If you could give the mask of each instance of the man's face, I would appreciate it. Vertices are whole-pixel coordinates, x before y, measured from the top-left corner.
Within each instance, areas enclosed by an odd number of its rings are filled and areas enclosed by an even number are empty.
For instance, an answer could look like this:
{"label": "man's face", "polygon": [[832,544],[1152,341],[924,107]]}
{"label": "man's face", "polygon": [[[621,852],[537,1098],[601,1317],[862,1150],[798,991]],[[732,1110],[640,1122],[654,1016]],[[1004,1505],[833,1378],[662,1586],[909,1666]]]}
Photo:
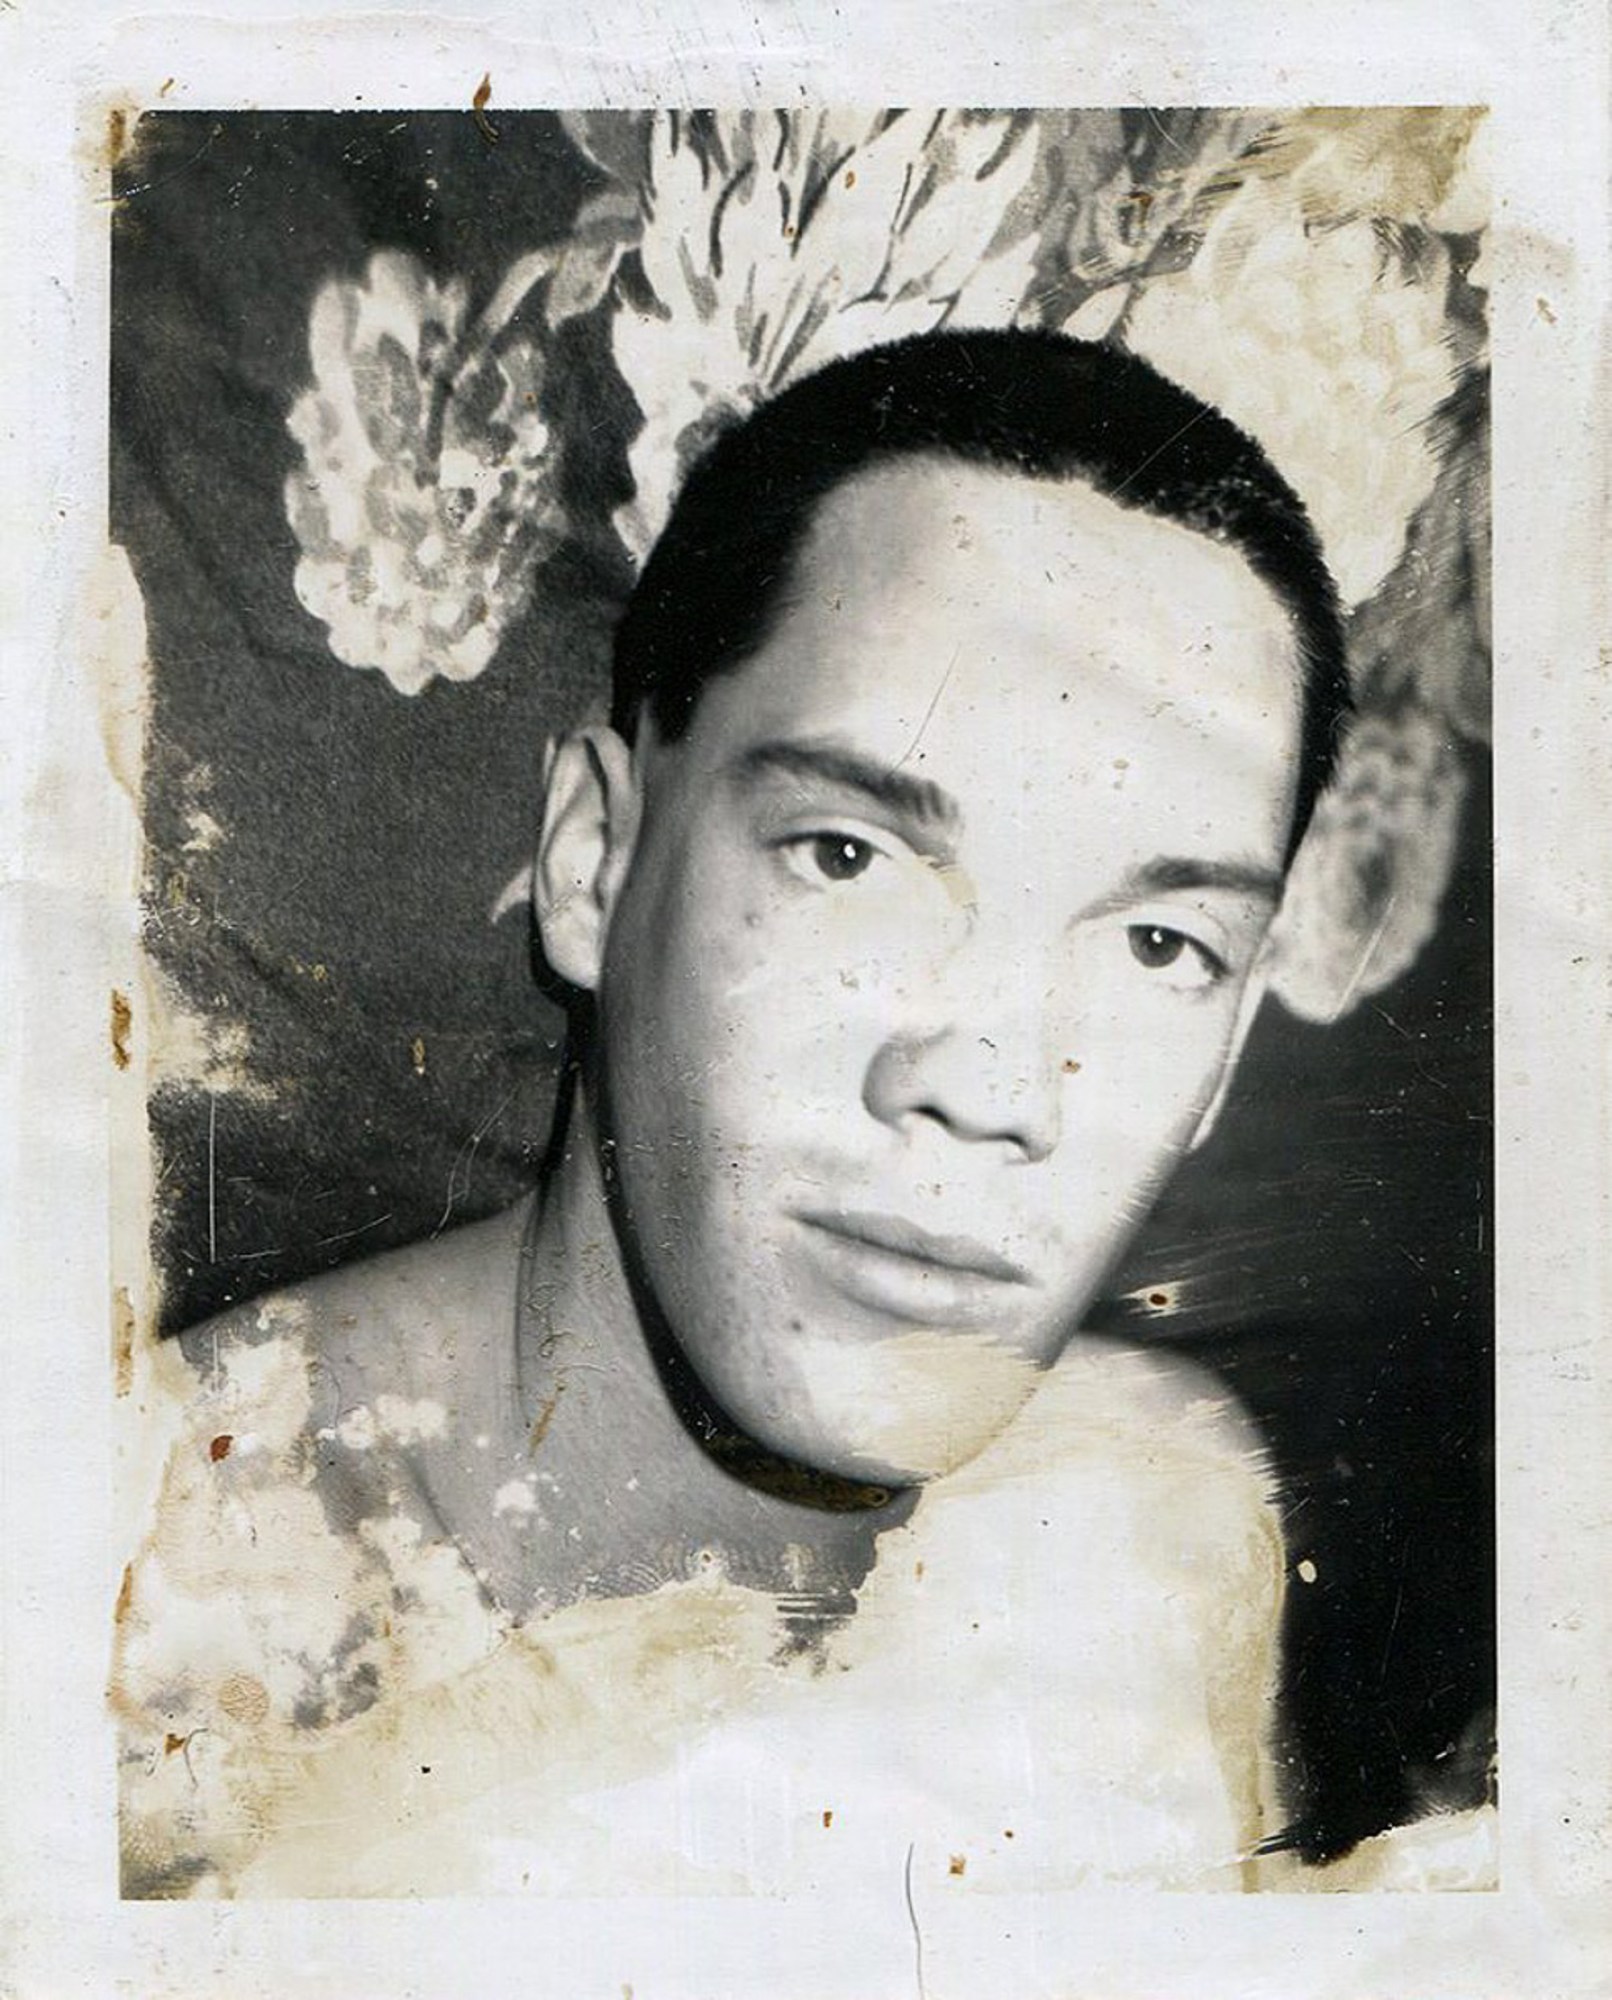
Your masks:
{"label": "man's face", "polygon": [[1301,724],[1294,638],[1285,610],[1236,554],[1172,523],[1125,510],[1082,487],[920,459],[862,475],[827,500],[803,549],[790,602],[761,652],[705,690],[683,741],[638,750],[642,816],[605,941],[598,1011],[611,1135],[635,1252],[669,1326],[707,1389],[751,1438],[824,1471],[884,1481],[928,1477],[966,1460],[1003,1426],[1059,1351],[1215,1096],[1258,992],[1249,982],[1275,904]]}

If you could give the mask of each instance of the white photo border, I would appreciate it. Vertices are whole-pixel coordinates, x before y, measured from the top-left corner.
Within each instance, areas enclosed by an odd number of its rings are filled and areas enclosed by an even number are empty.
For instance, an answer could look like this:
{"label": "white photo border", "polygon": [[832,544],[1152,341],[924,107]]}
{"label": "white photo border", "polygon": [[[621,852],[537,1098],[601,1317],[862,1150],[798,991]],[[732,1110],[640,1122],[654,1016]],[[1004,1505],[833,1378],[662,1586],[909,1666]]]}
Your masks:
{"label": "white photo border", "polygon": [[[1607,578],[1607,24],[1594,8],[1525,0],[1507,9],[1453,1],[1275,12],[1259,0],[1166,0],[1103,19],[1067,0],[889,0],[876,16],[761,0],[593,0],[589,7],[348,13],[285,4],[272,21],[220,4],[204,18],[130,19],[107,5],[0,7],[3,101],[6,532],[0,539],[0,860],[0,1069],[7,1109],[0,1247],[10,1321],[0,1458],[5,1798],[0,1814],[0,1985],[22,1994],[419,1995],[584,1994],[868,1996],[960,1992],[1101,1996],[1566,1996],[1592,1992],[1612,1951],[1612,1565],[1608,1561],[1609,1305],[1607,970],[1612,664]],[[1107,104],[1487,103],[1495,140],[1497,1154],[1502,1886],[1491,1894],[1227,1898],[1106,1891],[978,1903],[979,1929],[965,1956],[923,1967],[900,1881],[869,1883],[860,1906],[826,1913],[808,1902],[129,1905],[117,1899],[112,1731],[104,1700],[113,1603],[126,1547],[112,1395],[110,1178],[139,1122],[138,1085],[110,1060],[107,996],[135,982],[139,834],[125,748],[139,721],[139,685],[109,675],[95,583],[105,524],[108,243],[104,134],[114,108],[467,108],[484,74],[504,106],[814,101]]]}

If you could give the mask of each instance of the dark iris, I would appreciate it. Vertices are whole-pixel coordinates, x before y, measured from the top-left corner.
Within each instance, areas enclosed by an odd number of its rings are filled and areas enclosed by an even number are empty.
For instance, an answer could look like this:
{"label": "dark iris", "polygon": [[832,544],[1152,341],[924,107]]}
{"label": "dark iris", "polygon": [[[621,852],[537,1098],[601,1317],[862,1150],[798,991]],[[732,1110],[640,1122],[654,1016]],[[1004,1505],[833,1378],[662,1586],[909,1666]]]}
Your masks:
{"label": "dark iris", "polygon": [[818,836],[813,843],[814,862],[825,879],[836,882],[853,880],[865,872],[873,857],[873,849],[868,843],[850,836],[835,834]]}
{"label": "dark iris", "polygon": [[1149,969],[1163,969],[1177,963],[1186,947],[1186,939],[1178,932],[1157,925],[1134,925],[1129,928],[1128,935],[1131,950],[1138,963]]}

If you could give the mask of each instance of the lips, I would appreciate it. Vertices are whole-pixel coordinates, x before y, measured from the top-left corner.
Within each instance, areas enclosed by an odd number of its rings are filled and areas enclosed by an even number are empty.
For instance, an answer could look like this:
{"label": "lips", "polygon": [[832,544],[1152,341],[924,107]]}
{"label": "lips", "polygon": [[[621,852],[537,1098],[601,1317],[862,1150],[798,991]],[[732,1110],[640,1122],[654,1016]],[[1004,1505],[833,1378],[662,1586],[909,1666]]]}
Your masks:
{"label": "lips", "polygon": [[865,1308],[915,1324],[986,1325],[1013,1312],[1022,1301],[1017,1296],[1033,1284],[1028,1272],[976,1238],[933,1233],[901,1217],[874,1212],[804,1209],[795,1211],[814,1265],[835,1290]]}

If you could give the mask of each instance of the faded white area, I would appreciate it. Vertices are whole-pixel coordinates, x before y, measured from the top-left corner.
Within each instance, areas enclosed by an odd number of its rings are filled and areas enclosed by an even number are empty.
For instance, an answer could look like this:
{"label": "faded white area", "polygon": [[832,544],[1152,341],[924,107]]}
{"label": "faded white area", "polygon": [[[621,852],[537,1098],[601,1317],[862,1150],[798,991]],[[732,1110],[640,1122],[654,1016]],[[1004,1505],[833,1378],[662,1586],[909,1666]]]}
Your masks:
{"label": "faded white area", "polygon": [[[6,1094],[0,1246],[11,1328],[4,1424],[4,1931],[0,1975],[23,1993],[528,1995],[539,1964],[550,1991],[824,1996],[915,1993],[918,1937],[930,1994],[1312,1996],[1593,1995],[1607,1963],[1609,1741],[1605,1330],[1612,1313],[1604,1166],[1609,1111],[1604,1064],[1608,727],[1605,641],[1606,29],[1599,9],[1569,5],[1369,4],[1275,16],[1255,0],[1133,8],[1122,31],[1046,0],[800,15],[725,4],[600,6],[547,23],[442,5],[437,24],[399,16],[319,29],[320,9],[287,3],[256,29],[220,1],[207,20],[119,29],[120,9],[39,1],[2,10],[5,299],[22,365],[7,376],[1,572],[0,1069]],[[1502,1301],[1501,1497],[1507,1786],[1501,1891],[1476,1897],[1193,1898],[1118,1893],[976,1899],[953,1925],[936,1895],[882,1866],[845,1888],[826,1927],[818,1900],[594,1903],[127,1908],[112,1896],[111,1734],[104,1720],[107,1610],[131,1547],[111,1478],[127,1454],[108,1393],[107,1120],[121,1172],[139,1160],[130,1105],[104,1062],[107,988],[132,966],[133,845],[127,804],[108,775],[85,653],[68,637],[101,530],[105,297],[100,189],[73,121],[95,93],[182,106],[461,103],[489,69],[499,102],[864,98],[965,102],[1494,102],[1496,182],[1506,221],[1490,261],[1497,312]],[[143,1284],[123,1237],[116,1282]]]}
{"label": "faded white area", "polygon": [[803,1380],[814,1383],[824,1428],[829,1435],[854,1436],[870,1461],[900,1467],[950,1467],[973,1455],[981,1441],[996,1434],[1037,1391],[1038,1368],[1024,1354],[993,1337],[949,1328],[944,1331],[906,1330],[875,1346],[851,1342],[811,1329],[791,1343]]}
{"label": "faded white area", "polygon": [[442,1435],[448,1416],[443,1404],[432,1399],[407,1400],[381,1393],[372,1404],[364,1403],[343,1412],[336,1425],[323,1428],[318,1435],[337,1438],[350,1449],[364,1450],[386,1441],[404,1446]]}
{"label": "faded white area", "polygon": [[[130,1883],[140,1894],[349,1896],[484,1893],[832,1896],[912,1854],[917,1875],[951,1903],[1106,1882],[1238,1891],[1257,1885],[1252,1849],[1273,1828],[1266,1735],[1283,1579],[1279,1534],[1254,1440],[1221,1391],[1137,1353],[1090,1342],[1065,1357],[1015,1424],[963,1471],[933,1486],[908,1525],[885,1534],[853,1615],[814,1651],[787,1653],[777,1603],[731,1582],[719,1560],[645,1596],[582,1601],[518,1626],[492,1610],[410,1474],[410,1444],[441,1430],[441,1411],[378,1396],[369,1426],[313,1428],[320,1359],[294,1314],[278,1312],[261,1346],[229,1348],[201,1380],[171,1384],[185,1411],[151,1530],[120,1591],[114,1664]],[[333,1527],[325,1488],[300,1444],[308,1433],[363,1459],[378,1450],[387,1402],[394,1469],[368,1485],[354,1534]],[[523,1479],[499,1490],[494,1511],[529,1512],[533,1487]]]}
{"label": "faded white area", "polygon": [[[1485,191],[1464,159],[1464,120],[1451,120],[1452,174],[1412,114],[1384,112],[1361,133],[1323,129],[1296,172],[1245,183],[1212,215],[1204,247],[1185,271],[1156,281],[1142,292],[1127,323],[1132,344],[1166,374],[1218,407],[1259,440],[1305,500],[1346,603],[1358,603],[1380,584],[1399,556],[1405,523],[1432,491],[1436,466],[1423,427],[1454,384],[1455,370],[1443,306],[1444,252],[1433,271],[1411,274],[1389,251],[1385,222],[1429,223],[1447,211],[1478,227],[1486,217]],[[1403,142],[1412,132],[1438,165],[1417,175]]]}

